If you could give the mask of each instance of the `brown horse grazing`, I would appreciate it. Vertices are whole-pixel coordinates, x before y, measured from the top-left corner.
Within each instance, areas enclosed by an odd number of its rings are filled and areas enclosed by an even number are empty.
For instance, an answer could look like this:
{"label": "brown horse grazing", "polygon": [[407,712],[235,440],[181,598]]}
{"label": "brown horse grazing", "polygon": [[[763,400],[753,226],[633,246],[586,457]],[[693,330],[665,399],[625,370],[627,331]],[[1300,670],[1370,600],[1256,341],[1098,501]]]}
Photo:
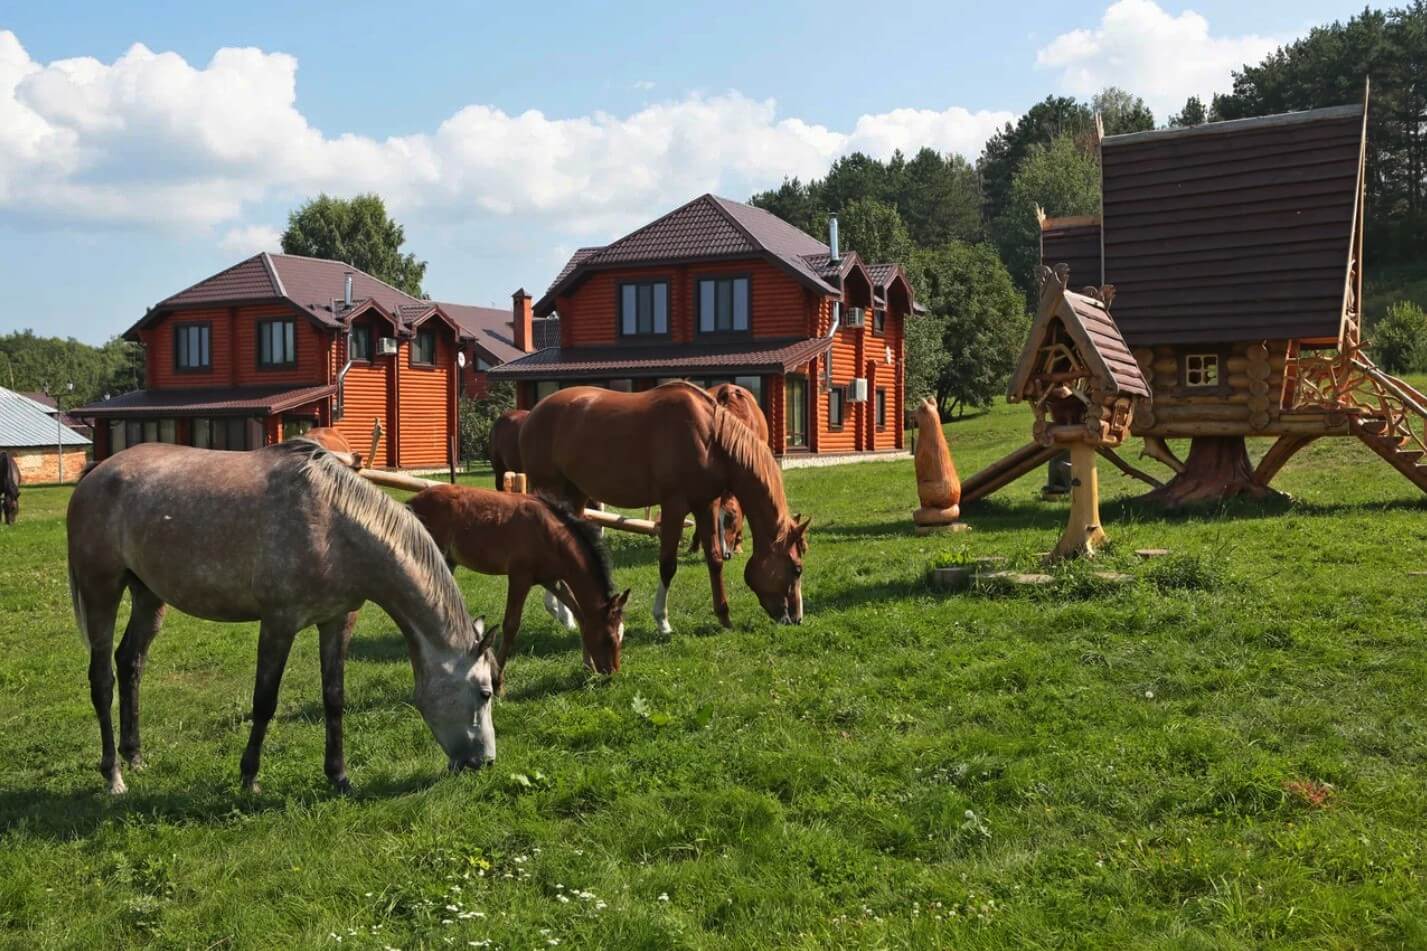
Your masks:
{"label": "brown horse grazing", "polygon": [[0,451],[0,511],[7,525],[13,525],[19,515],[20,476],[17,463],[8,451]]}
{"label": "brown horse grazing", "polygon": [[280,679],[296,632],[314,624],[318,627],[326,727],[325,773],[340,791],[349,789],[342,744],[344,663],[356,613],[366,600],[376,601],[395,621],[406,638],[416,683],[415,702],[455,770],[491,761],[496,754],[490,703],[495,661],[480,618],[473,622],[450,571],[429,535],[410,512],[309,440],[293,440],[242,454],[155,443],[135,446],[99,463],[75,488],[67,514],[70,591],[81,637],[90,651],[89,681],[102,739],[101,771],[114,794],[126,791],[115,753],[111,715],[114,676],[111,661],[116,613],[125,588],[131,593],[131,615],[117,652],[120,693],[120,753],[135,767],[140,760],[139,684],[148,648],[159,630],[167,605],[209,621],[261,621],[251,734],[240,765],[243,785],[255,791],[263,740],[275,710]]}
{"label": "brown horse grazing", "polygon": [[488,457],[494,471],[495,487],[498,492],[504,488],[504,477],[507,472],[521,472],[520,435],[521,428],[529,414],[529,410],[511,409],[502,414],[493,422],[489,438]]}
{"label": "brown horse grazing", "polygon": [[570,605],[581,632],[585,665],[605,675],[619,670],[623,630],[623,610],[630,592],[615,594],[608,551],[594,526],[557,505],[540,498],[455,485],[437,485],[422,491],[407,502],[452,566],[458,564],[483,574],[507,576],[509,583],[498,658],[500,683],[519,631],[522,610],[531,586],[539,584]]}
{"label": "brown horse grazing", "polygon": [[715,612],[723,626],[732,626],[714,534],[718,499],[728,491],[738,499],[753,531],[754,549],[744,570],[745,580],[771,618],[798,624],[802,618],[801,577],[809,522],[796,523],[787,512],[781,472],[766,442],[703,389],[674,381],[640,393],[625,393],[584,386],[564,389],[543,399],[531,412],[521,430],[521,455],[532,490],[545,492],[580,512],[592,497],[623,507],[661,505],[660,587],[653,607],[659,630],[668,633],[667,592],[676,570],[684,517],[692,512],[710,576]]}
{"label": "brown horse grazing", "polygon": [[355,451],[348,440],[338,431],[331,427],[315,427],[298,437],[314,442],[328,451],[338,455],[342,462],[349,464],[351,468],[361,469],[363,462],[360,452]]}
{"label": "brown horse grazing", "polygon": [[[744,423],[756,432],[766,445],[769,441],[769,426],[755,396],[747,389],[732,383],[721,383],[709,389],[716,401],[738,416]],[[718,533],[722,543],[722,554],[725,561],[730,560],[733,554],[742,552],[743,528],[743,514],[736,497],[726,492],[720,499],[720,514]],[[699,542],[696,534],[688,548],[691,553],[697,550]]]}

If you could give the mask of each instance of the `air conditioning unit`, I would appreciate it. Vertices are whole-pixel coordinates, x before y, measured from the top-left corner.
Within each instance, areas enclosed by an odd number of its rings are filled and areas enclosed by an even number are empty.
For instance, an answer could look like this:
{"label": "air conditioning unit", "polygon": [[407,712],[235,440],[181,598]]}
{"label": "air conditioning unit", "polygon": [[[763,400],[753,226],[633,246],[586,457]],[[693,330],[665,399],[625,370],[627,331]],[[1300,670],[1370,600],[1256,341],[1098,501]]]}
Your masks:
{"label": "air conditioning unit", "polygon": [[849,307],[847,310],[844,325],[853,328],[859,328],[865,326],[865,308],[861,307]]}
{"label": "air conditioning unit", "polygon": [[397,354],[398,350],[398,343],[395,337],[382,337],[378,339],[377,348],[377,354],[380,356],[393,356]]}
{"label": "air conditioning unit", "polygon": [[849,387],[849,394],[848,398],[849,402],[866,402],[868,399],[868,380],[865,378],[854,378]]}

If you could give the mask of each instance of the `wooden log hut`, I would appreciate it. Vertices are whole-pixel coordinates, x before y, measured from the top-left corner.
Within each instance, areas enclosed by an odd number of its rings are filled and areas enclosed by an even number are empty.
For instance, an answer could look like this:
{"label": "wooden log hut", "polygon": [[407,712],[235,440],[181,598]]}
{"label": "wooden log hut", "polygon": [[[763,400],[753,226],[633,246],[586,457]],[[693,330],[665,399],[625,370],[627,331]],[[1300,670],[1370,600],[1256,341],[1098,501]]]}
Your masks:
{"label": "wooden log hut", "polygon": [[[1069,266],[1070,284],[1112,284],[1117,290],[1115,319],[1155,396],[1135,414],[1131,434],[1144,438],[1145,454],[1165,462],[1176,476],[1148,497],[1168,505],[1240,495],[1264,496],[1285,462],[1304,446],[1324,436],[1356,436],[1421,488],[1427,491],[1427,397],[1374,366],[1363,349],[1361,318],[1367,98],[1362,104],[1099,138],[1103,183],[1101,216],[1041,220],[1042,261]],[[1255,469],[1249,462],[1246,437],[1276,439]],[[963,502],[988,483],[979,474],[966,481]],[[1190,439],[1188,456],[1181,461],[1166,440]]]}
{"label": "wooden log hut", "polygon": [[1097,452],[1119,445],[1130,432],[1137,402],[1151,398],[1149,387],[1109,312],[1114,288],[1087,288],[1080,294],[1067,289],[1069,268],[1063,265],[1054,271],[1043,266],[1040,270],[1041,292],[1036,318],[1009,385],[1008,401],[1030,403],[1036,417],[1033,427],[1034,444],[1047,450],[1069,448],[1071,459],[1071,508],[1066,529],[1051,558],[1092,556],[1105,539],[1099,515]]}

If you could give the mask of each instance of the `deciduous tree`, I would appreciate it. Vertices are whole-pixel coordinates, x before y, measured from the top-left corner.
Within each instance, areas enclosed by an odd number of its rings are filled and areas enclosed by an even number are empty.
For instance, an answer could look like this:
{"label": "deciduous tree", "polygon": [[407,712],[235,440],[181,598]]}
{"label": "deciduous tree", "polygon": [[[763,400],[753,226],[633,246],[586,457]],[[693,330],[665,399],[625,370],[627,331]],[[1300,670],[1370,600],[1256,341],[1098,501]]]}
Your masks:
{"label": "deciduous tree", "polygon": [[403,227],[389,217],[382,198],[374,194],[366,194],[347,199],[322,194],[290,213],[288,226],[282,237],[281,245],[284,253],[332,259],[352,265],[414,296],[422,296],[421,283],[428,264],[400,250],[405,240]]}

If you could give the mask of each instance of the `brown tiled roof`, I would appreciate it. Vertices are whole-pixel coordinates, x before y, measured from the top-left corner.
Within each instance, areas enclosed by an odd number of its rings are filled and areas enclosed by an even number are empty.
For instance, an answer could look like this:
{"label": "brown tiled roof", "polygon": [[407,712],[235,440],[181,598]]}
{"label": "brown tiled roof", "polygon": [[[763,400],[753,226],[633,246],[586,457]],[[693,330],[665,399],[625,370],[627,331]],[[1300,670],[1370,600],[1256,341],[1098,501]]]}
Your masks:
{"label": "brown tiled roof", "polygon": [[547,295],[567,277],[571,274],[578,265],[595,253],[602,250],[604,246],[593,246],[577,249],[566,263],[547,289]]}
{"label": "brown tiled roof", "polygon": [[1277,339],[1336,339],[1340,333],[1358,203],[1361,199],[1365,127],[1365,107],[1356,105],[1109,137],[1102,144],[1103,177],[1104,280],[1116,286],[1115,318],[1133,345]]}
{"label": "brown tiled roof", "polygon": [[590,271],[620,266],[756,256],[767,258],[815,289],[831,295],[839,293],[803,257],[829,253],[826,245],[766,211],[716,196],[705,194],[606,246],[578,251],[535,307],[535,313],[543,317],[553,311],[556,298]]}
{"label": "brown tiled roof", "polygon": [[1102,284],[1100,239],[1101,227],[1097,218],[1046,218],[1040,223],[1041,263],[1051,268],[1063,263],[1069,267],[1069,287],[1098,286]]}
{"label": "brown tiled roof", "polygon": [[460,328],[462,335],[472,340],[498,363],[504,363],[525,355],[514,343],[512,324],[512,312],[507,309],[451,304],[442,302],[437,305],[455,321]]}
{"label": "brown tiled roof", "polygon": [[590,379],[616,377],[674,376],[689,373],[784,373],[804,364],[830,349],[831,340],[825,337],[777,340],[752,340],[734,344],[704,346],[684,344],[645,346],[554,348],[539,351],[493,369],[490,375],[504,379]]}
{"label": "brown tiled roof", "polygon": [[269,415],[298,407],[335,394],[335,384],[304,387],[237,387],[176,390],[138,390],[72,410],[74,415],[87,418],[130,417],[158,417],[178,415],[246,416]]}

